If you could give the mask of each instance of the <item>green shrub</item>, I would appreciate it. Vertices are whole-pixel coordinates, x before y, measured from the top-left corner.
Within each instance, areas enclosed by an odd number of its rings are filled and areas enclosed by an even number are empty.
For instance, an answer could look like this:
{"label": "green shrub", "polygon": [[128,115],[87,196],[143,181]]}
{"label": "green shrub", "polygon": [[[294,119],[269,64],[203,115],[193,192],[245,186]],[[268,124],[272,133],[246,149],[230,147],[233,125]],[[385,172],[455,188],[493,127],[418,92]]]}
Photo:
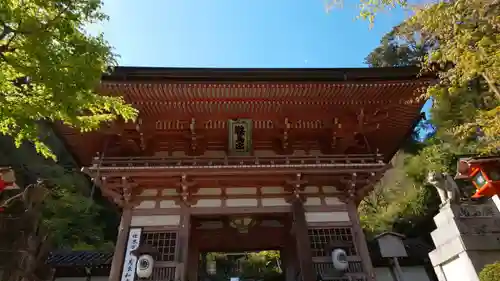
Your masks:
{"label": "green shrub", "polygon": [[500,279],[500,260],[496,262],[485,266],[479,275],[479,279],[482,281],[499,281]]}

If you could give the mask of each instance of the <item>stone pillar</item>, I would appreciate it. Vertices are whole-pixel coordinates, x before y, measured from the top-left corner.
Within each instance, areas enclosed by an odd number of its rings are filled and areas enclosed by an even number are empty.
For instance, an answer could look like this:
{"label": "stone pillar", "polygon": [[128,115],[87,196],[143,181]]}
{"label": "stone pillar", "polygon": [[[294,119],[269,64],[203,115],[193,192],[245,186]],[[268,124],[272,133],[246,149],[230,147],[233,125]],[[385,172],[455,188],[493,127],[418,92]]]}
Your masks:
{"label": "stone pillar", "polygon": [[110,270],[109,281],[119,281],[120,279],[125,256],[125,252],[127,245],[127,241],[131,222],[132,214],[132,210],[127,208],[123,210],[119,227],[117,240]]}
{"label": "stone pillar", "polygon": [[360,224],[359,216],[357,210],[357,206],[355,202],[350,199],[347,203],[347,208],[350,220],[352,224],[352,228],[354,239],[358,253],[362,260],[363,270],[367,275],[369,281],[375,281],[375,274],[371,260],[368,248],[366,241],[366,238]]}
{"label": "stone pillar", "polygon": [[453,204],[446,204],[442,206],[439,212],[434,218],[435,223],[437,227],[431,234],[436,249],[429,253],[429,257],[434,268],[439,281],[445,281],[460,276],[460,280],[467,281],[478,281],[478,275],[484,266],[500,259],[500,245],[498,242],[500,239],[500,213],[491,199],[486,203],[481,205]]}
{"label": "stone pillar", "polygon": [[500,211],[500,199],[498,195],[496,195],[492,197],[492,200],[496,206],[499,211]]}

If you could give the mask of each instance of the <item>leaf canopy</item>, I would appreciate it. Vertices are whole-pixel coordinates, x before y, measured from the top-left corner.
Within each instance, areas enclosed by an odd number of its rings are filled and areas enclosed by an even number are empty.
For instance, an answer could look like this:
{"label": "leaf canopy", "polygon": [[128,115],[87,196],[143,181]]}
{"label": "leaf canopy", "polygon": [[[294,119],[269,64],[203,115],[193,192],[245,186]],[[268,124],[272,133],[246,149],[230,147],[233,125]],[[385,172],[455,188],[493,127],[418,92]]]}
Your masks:
{"label": "leaf canopy", "polygon": [[0,104],[0,134],[13,137],[18,148],[23,141],[33,142],[38,152],[47,157],[55,157],[43,140],[43,132],[39,125],[39,121],[60,122],[84,132],[98,129],[102,123],[120,118],[133,121],[137,113],[135,109],[125,103],[122,97],[98,95],[96,91],[99,86],[102,74],[115,64],[115,56],[101,34],[91,35],[85,31],[86,25],[108,19],[100,10],[103,1],[97,0],[61,0],[55,1],[41,0],[0,0]]}

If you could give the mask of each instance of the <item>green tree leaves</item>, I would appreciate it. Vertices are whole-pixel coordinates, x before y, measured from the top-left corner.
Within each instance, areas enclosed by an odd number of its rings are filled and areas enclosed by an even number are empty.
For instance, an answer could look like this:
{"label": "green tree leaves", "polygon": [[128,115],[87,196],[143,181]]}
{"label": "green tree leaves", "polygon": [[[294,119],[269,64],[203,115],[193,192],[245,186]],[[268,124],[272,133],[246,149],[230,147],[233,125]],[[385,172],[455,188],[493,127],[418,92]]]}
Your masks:
{"label": "green tree leaves", "polygon": [[0,104],[0,133],[14,138],[17,146],[26,140],[34,143],[38,152],[47,157],[55,157],[48,147],[40,138],[43,134],[38,121],[61,122],[84,132],[98,129],[102,123],[120,118],[131,120],[135,118],[137,113],[135,109],[125,103],[122,97],[97,95],[102,74],[116,64],[110,47],[101,35],[95,36],[89,34],[84,31],[85,24],[102,21],[108,18],[99,10],[103,3],[99,0],[74,0],[44,1],[28,0],[24,1],[0,0]]}
{"label": "green tree leaves", "polygon": [[479,279],[482,281],[493,281],[500,280],[500,262],[495,262],[497,263],[490,264],[484,267],[482,271],[481,271],[479,275]]}
{"label": "green tree leaves", "polygon": [[[22,189],[40,179],[44,181],[48,191],[41,209],[41,222],[44,228],[49,231],[50,237],[54,247],[62,249],[74,249],[87,250],[92,249],[109,250],[115,238],[119,219],[116,211],[107,209],[103,203],[104,199],[99,198],[98,193],[92,196],[88,180],[83,174],[79,173],[71,163],[71,156],[64,153],[64,149],[54,136],[46,139],[53,152],[58,152],[59,162],[55,163],[52,159],[47,159],[36,153],[31,144],[25,143],[20,147],[16,149],[10,137],[0,137],[0,166],[10,165],[16,172],[16,182]],[[21,200],[14,200],[6,210],[8,212],[24,211]],[[10,194],[1,194],[0,195],[0,204],[12,198]]]}
{"label": "green tree leaves", "polygon": [[420,65],[429,51],[435,46],[436,42],[432,37],[425,34],[414,29],[410,29],[403,23],[395,27],[380,40],[380,45],[371,52],[365,59],[365,63],[372,67],[389,67],[412,66]]}
{"label": "green tree leaves", "polygon": [[[97,216],[102,213],[102,206],[95,204],[92,198],[86,197],[75,189],[70,185],[60,185],[58,186],[53,186],[50,191],[50,196],[44,201],[43,219],[42,223],[48,230],[53,243],[59,248],[86,250],[100,248],[110,249],[110,243],[104,240],[105,221],[98,219]],[[75,177],[70,173],[62,176],[69,178]]]}
{"label": "green tree leaves", "polygon": [[[428,210],[429,189],[419,181],[412,177],[409,177],[407,168],[408,162],[413,160],[413,155],[400,152],[393,158],[393,168],[386,172],[381,181],[375,186],[373,191],[361,202],[358,209],[360,214],[360,218],[363,228],[371,234],[375,235],[387,231],[393,231],[396,224],[402,221],[410,221],[417,217],[423,216]],[[411,235],[412,229],[407,229],[406,235]]]}
{"label": "green tree leaves", "polygon": [[[390,230],[398,219],[403,218],[407,221],[415,219],[415,215],[423,217],[432,209],[432,197],[431,190],[425,186],[425,177],[428,171],[455,173],[457,156],[467,154],[481,154],[498,153],[500,149],[500,97],[497,90],[500,70],[500,17],[500,2],[481,0],[458,0],[431,3],[423,8],[414,9],[415,13],[406,21],[396,27],[381,40],[381,45],[369,54],[365,61],[372,67],[417,65],[421,66],[423,72],[429,71],[437,73],[439,77],[438,83],[428,88],[426,97],[432,99],[433,106],[430,112],[430,123],[434,129],[433,135],[424,142],[422,148],[414,155],[408,155],[402,164],[395,165],[391,176],[396,179],[379,185],[360,207],[364,217],[365,226],[372,231]],[[413,190],[415,195],[409,196],[408,192]],[[404,180],[398,180],[398,174],[402,176]],[[404,183],[398,186],[396,182]]]}
{"label": "green tree leaves", "polygon": [[[498,85],[500,78],[500,17],[500,3],[494,1],[480,0],[459,0],[451,2],[441,2],[416,11],[415,15],[405,24],[411,28],[417,28],[428,34],[432,34],[439,44],[426,57],[424,70],[438,70],[440,79],[439,83],[429,88],[428,96],[435,98],[436,102],[444,103],[455,96],[471,96],[470,103],[464,103],[470,107],[457,124],[447,127],[447,133],[451,134],[459,142],[469,142],[472,138],[476,143],[475,152],[483,154],[500,152],[500,122],[500,91]],[[475,110],[474,114],[470,114],[471,110]]]}

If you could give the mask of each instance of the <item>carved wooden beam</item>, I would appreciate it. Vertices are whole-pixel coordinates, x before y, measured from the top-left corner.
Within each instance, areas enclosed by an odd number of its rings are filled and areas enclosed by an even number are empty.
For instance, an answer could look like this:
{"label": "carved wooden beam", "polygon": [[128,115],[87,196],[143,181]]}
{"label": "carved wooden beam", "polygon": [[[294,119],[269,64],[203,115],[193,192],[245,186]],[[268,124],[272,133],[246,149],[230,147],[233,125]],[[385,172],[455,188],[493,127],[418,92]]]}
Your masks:
{"label": "carved wooden beam", "polygon": [[275,124],[276,133],[278,136],[274,139],[273,143],[273,147],[274,151],[278,154],[289,154],[293,152],[293,149],[290,136],[290,132],[292,129],[292,123],[288,117],[284,117],[283,121],[277,121]]}
{"label": "carved wooden beam", "polygon": [[142,126],[143,122],[142,118],[137,118],[136,125],[136,130],[139,134],[139,145],[142,151],[145,151],[147,147],[147,138],[151,135],[145,136]]}
{"label": "carved wooden beam", "polygon": [[124,208],[129,207],[131,208],[138,205],[140,200],[136,200],[139,190],[137,189],[138,185],[135,183],[130,181],[130,179],[126,177],[121,177],[119,184],[113,181],[109,183],[109,179],[106,177],[102,177],[98,180],[94,179],[99,186],[103,195],[108,198],[112,201],[119,206]]}
{"label": "carved wooden beam", "polygon": [[331,142],[330,147],[332,150],[337,146],[337,142],[338,138],[337,132],[342,129],[342,122],[341,124],[338,118],[334,118],[331,131]]}
{"label": "carved wooden beam", "polygon": [[128,177],[122,177],[123,193],[123,198],[126,203],[130,203],[132,200],[132,190],[129,182],[127,178]]}
{"label": "carved wooden beam", "polygon": [[115,121],[107,123],[104,124],[100,130],[101,133],[105,135],[119,135],[123,132],[125,128],[125,124],[122,121],[116,120]]}
{"label": "carved wooden beam", "polygon": [[342,118],[334,118],[332,123],[330,136],[331,140],[331,149],[334,149],[342,153],[350,152],[350,150],[357,150],[363,152],[373,152],[373,146],[372,148],[366,136],[366,135],[379,129],[382,122],[386,121],[389,117],[388,111],[378,108],[373,111],[367,112],[364,108],[360,108],[358,112],[353,112],[351,115],[347,114],[340,116]]}
{"label": "carved wooden beam", "polygon": [[339,200],[345,203],[353,202],[355,200],[356,196],[356,188],[358,185],[358,174],[356,173],[351,173],[351,174],[348,179],[347,177],[340,182],[343,184],[343,195],[339,197]]}
{"label": "carved wooden beam", "polygon": [[142,151],[141,144],[141,140],[140,136],[136,136],[135,138],[126,138],[122,137],[121,140],[123,149],[127,152],[125,153],[133,153],[133,155],[139,155]]}
{"label": "carved wooden beam", "polygon": [[289,192],[290,192],[289,196],[286,200],[289,202],[294,202],[292,201],[298,200],[302,202],[304,202],[306,198],[303,192],[308,181],[303,179],[301,173],[297,173],[295,177],[295,179],[290,180],[286,180],[285,190]]}
{"label": "carved wooden beam", "polygon": [[194,203],[193,200],[193,191],[195,191],[191,188],[197,184],[197,182],[188,180],[187,175],[182,173],[180,181],[177,185],[179,186],[179,187],[177,191],[180,195],[180,202],[184,203],[186,206],[190,206]]}
{"label": "carved wooden beam", "polygon": [[193,118],[191,119],[190,128],[190,141],[191,151],[193,151],[193,152],[197,150],[197,143],[196,126],[196,122],[195,118]]}
{"label": "carved wooden beam", "polygon": [[102,194],[106,197],[115,202],[115,203],[118,201],[122,201],[122,195],[120,191],[120,187],[116,186],[109,186],[107,183],[107,178],[102,176],[99,180],[99,178],[94,178],[95,183],[100,186]]}
{"label": "carved wooden beam", "polygon": [[379,180],[383,177],[385,172],[392,167],[389,163],[382,171],[376,172],[372,172],[367,182],[366,183],[361,185],[361,188],[356,189],[356,203],[359,204],[364,197],[368,195],[368,194],[373,188],[375,184],[379,182]]}
{"label": "carved wooden beam", "polygon": [[199,122],[197,122],[195,118],[191,118],[191,120],[188,125],[189,125],[188,132],[183,133],[183,137],[186,141],[186,151],[188,155],[201,155],[204,153],[205,147],[204,147],[202,142],[200,141],[204,139],[204,136],[200,134],[199,125],[200,127]]}
{"label": "carved wooden beam", "polygon": [[370,114],[367,114],[362,107],[357,114],[357,120],[358,126],[357,130],[361,133],[367,133],[375,131],[379,129],[381,122],[386,121],[389,117],[389,113],[386,111],[378,108]]}
{"label": "carved wooden beam", "polygon": [[288,142],[289,135],[289,131],[291,128],[291,122],[289,122],[288,118],[285,118],[284,123],[283,133],[282,138],[282,147],[285,152],[288,148],[289,143]]}

